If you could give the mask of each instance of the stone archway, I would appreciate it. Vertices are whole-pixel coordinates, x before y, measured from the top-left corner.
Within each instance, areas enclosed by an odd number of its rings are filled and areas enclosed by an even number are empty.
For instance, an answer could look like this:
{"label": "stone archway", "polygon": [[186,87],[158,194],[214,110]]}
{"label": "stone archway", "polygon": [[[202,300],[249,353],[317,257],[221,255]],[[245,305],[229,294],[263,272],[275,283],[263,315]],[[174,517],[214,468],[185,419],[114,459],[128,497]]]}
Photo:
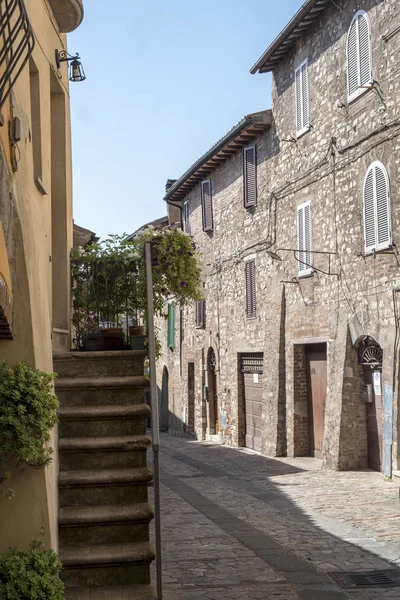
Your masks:
{"label": "stone archway", "polygon": [[383,463],[383,399],[381,378],[383,355],[383,351],[380,345],[375,339],[370,336],[363,336],[356,341],[356,348],[358,356],[358,362],[363,373],[364,381],[366,387],[365,396],[368,455],[368,467],[377,471],[381,471]]}
{"label": "stone archway", "polygon": [[159,417],[160,427],[160,431],[169,431],[169,375],[168,370],[166,366],[164,366],[162,374],[162,384],[160,400],[160,413]]}
{"label": "stone archway", "polygon": [[207,356],[207,385],[208,389],[207,402],[207,411],[208,433],[213,436],[219,432],[219,420],[218,395],[217,386],[216,363],[216,358],[214,349],[210,346]]}

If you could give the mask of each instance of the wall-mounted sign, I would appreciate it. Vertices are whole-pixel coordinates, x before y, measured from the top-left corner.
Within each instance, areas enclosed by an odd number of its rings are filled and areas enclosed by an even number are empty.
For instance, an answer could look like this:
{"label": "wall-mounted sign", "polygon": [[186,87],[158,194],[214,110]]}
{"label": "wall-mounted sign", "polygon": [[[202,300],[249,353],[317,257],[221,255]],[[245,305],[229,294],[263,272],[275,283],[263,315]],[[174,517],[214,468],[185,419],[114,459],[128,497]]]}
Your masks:
{"label": "wall-mounted sign", "polygon": [[373,380],[374,394],[378,396],[381,396],[381,374],[379,371],[375,371],[373,374]]}
{"label": "wall-mounted sign", "polygon": [[220,414],[220,418],[219,422],[221,430],[222,429],[226,429],[227,425],[227,419],[226,415],[222,414]]}
{"label": "wall-mounted sign", "polygon": [[253,383],[258,384],[259,382],[259,373],[253,373]]}

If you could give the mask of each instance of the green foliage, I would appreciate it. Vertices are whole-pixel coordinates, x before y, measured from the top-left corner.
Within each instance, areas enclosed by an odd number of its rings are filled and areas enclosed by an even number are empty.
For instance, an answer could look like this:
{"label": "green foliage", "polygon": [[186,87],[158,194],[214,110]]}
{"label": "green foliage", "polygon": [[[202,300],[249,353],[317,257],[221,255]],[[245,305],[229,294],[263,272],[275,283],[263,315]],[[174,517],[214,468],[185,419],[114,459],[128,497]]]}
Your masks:
{"label": "green foliage", "polygon": [[4,361],[0,366],[0,496],[12,496],[12,490],[7,490],[7,485],[10,475],[5,469],[6,460],[14,459],[19,463],[23,463],[35,468],[43,468],[51,462],[52,449],[46,446],[50,438],[50,432],[57,422],[56,410],[58,406],[58,401],[52,390],[52,383],[55,375],[42,372],[32,368],[23,363],[19,363],[14,369],[9,368]]}
{"label": "green foliage", "polygon": [[95,330],[100,315],[107,315],[107,320],[114,326],[121,325],[126,317],[131,325],[146,322],[147,306],[146,272],[144,246],[146,241],[152,241],[153,257],[153,292],[154,314],[164,315],[166,298],[173,297],[181,306],[204,298],[201,283],[201,266],[200,255],[190,237],[178,229],[169,227],[161,231],[149,229],[128,242],[125,234],[121,236],[116,235],[110,236],[107,240],[73,251],[71,256],[74,293],[74,311],[73,324],[78,333]]}
{"label": "green foliage", "polygon": [[41,541],[34,540],[27,550],[12,548],[7,552],[0,555],[0,600],[64,600],[64,585],[60,577],[60,573],[62,566],[57,556],[53,550],[44,549]]}

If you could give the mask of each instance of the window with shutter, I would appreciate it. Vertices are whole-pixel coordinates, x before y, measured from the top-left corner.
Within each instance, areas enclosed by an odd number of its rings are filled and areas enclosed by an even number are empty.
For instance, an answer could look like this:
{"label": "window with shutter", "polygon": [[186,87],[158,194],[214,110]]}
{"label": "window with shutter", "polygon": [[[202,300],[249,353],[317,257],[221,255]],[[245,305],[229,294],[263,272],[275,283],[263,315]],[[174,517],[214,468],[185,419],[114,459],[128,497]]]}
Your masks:
{"label": "window with shutter", "polygon": [[376,161],[369,167],[364,181],[363,198],[364,222],[364,249],[365,253],[369,253],[373,251],[378,251],[390,247],[392,243],[389,180],[387,172],[382,163]]}
{"label": "window with shutter", "polygon": [[248,260],[245,264],[245,270],[246,292],[246,314],[247,318],[254,318],[256,315],[256,293],[255,270],[255,260]]}
{"label": "window with shutter", "polygon": [[168,327],[167,344],[169,349],[174,349],[175,343],[175,308],[174,304],[170,303],[172,304],[168,304]]}
{"label": "window with shutter", "polygon": [[297,208],[298,242],[298,250],[299,248],[298,257],[299,261],[298,272],[299,276],[304,276],[312,273],[312,239],[311,216],[311,210],[310,201],[301,204]]}
{"label": "window with shutter", "polygon": [[309,96],[308,73],[308,61],[307,59],[299,65],[295,72],[295,90],[296,112],[296,127],[297,137],[309,130],[310,123],[309,116]]}
{"label": "window with shutter", "polygon": [[348,101],[351,101],[370,88],[373,80],[372,75],[371,39],[370,30],[370,24],[368,16],[365,11],[359,11],[353,18],[348,32],[347,45],[347,62],[348,84]]}
{"label": "window with shutter", "polygon": [[203,329],[205,328],[205,313],[206,305],[205,301],[199,301],[201,302],[196,302],[196,328]]}
{"label": "window with shutter", "polygon": [[183,218],[184,232],[188,234],[189,235],[191,235],[191,231],[189,217],[189,201],[185,201],[183,205]]}
{"label": "window with shutter", "polygon": [[205,232],[209,232],[213,230],[213,220],[212,203],[211,188],[211,184],[210,179],[201,183],[201,192],[203,219],[203,229]]}
{"label": "window with shutter", "polygon": [[246,208],[255,206],[257,202],[257,176],[256,171],[257,167],[256,162],[256,147],[252,146],[244,149],[244,169],[243,167],[244,175],[244,205]]}

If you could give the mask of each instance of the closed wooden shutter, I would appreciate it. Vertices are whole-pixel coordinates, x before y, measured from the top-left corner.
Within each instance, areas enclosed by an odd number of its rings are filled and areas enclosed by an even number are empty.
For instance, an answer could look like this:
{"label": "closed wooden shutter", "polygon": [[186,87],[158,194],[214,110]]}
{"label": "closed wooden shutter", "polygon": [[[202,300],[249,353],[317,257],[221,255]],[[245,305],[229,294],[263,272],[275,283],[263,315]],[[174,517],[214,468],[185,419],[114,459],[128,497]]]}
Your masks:
{"label": "closed wooden shutter", "polygon": [[244,204],[246,208],[249,207],[255,206],[257,201],[257,186],[256,163],[256,147],[252,146],[244,149]]}
{"label": "closed wooden shutter", "polygon": [[191,235],[191,231],[189,217],[189,201],[185,201],[183,207],[184,227],[184,231],[189,235]]}
{"label": "closed wooden shutter", "polygon": [[295,85],[296,107],[296,128],[297,136],[308,130],[310,121],[309,116],[309,97],[308,74],[308,61],[306,60],[295,70]]}
{"label": "closed wooden shutter", "polygon": [[168,337],[167,341],[168,347],[169,349],[173,349],[175,345],[175,308],[174,304],[170,303],[172,304],[168,304]]}
{"label": "closed wooden shutter", "polygon": [[249,319],[256,316],[256,293],[255,270],[255,260],[248,260],[245,265],[246,294],[246,315]]}
{"label": "closed wooden shutter", "polygon": [[312,271],[312,255],[311,251],[312,247],[311,212],[310,202],[307,202],[297,207],[298,238],[298,247],[299,251],[298,255],[299,263],[298,271],[299,275],[309,275]]}
{"label": "closed wooden shutter", "polygon": [[354,16],[348,32],[347,45],[347,60],[348,82],[348,99],[350,100],[358,96],[372,81],[371,41],[369,19],[367,15],[364,11],[360,11]]}
{"label": "closed wooden shutter", "polygon": [[211,188],[211,184],[210,180],[202,182],[201,187],[202,199],[203,221],[203,229],[206,233],[213,230],[213,218],[212,203]]}
{"label": "closed wooden shutter", "polygon": [[389,247],[392,242],[390,206],[389,181],[385,167],[379,162],[375,162],[368,169],[364,184],[364,231],[365,239],[364,248],[366,253],[376,250],[377,251]]}
{"label": "closed wooden shutter", "polygon": [[200,328],[204,329],[205,327],[205,311],[206,305],[205,301],[198,301],[200,302],[196,302],[196,328]]}

